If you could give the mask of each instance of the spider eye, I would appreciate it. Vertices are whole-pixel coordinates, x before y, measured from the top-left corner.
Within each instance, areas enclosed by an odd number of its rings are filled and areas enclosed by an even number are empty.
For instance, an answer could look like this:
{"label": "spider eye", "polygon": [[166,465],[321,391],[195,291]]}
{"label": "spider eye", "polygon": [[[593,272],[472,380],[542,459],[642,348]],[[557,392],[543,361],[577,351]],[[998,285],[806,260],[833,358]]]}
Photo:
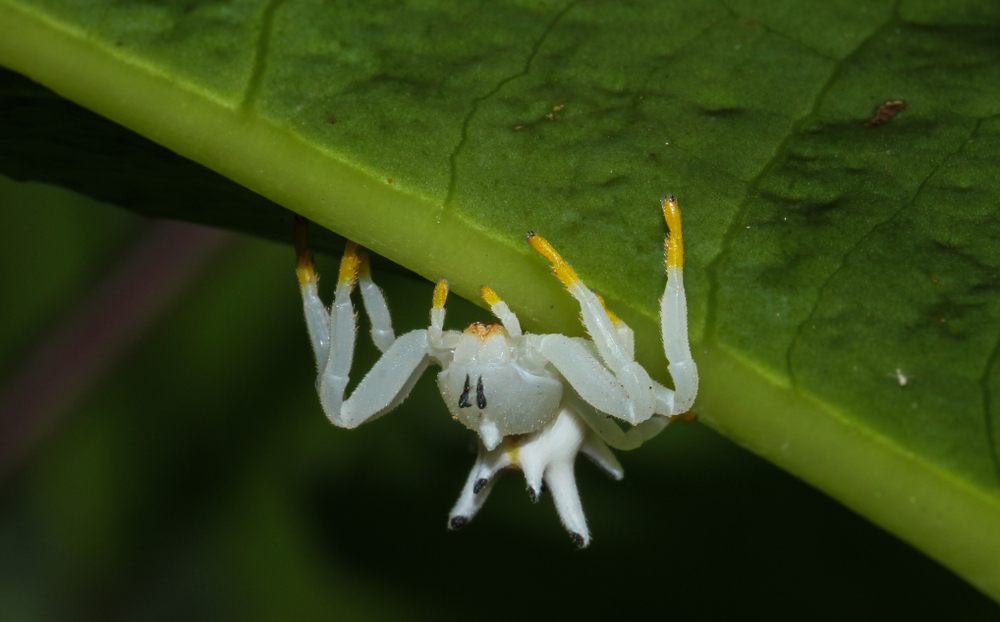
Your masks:
{"label": "spider eye", "polygon": [[[466,408],[471,406],[469,401],[470,387],[470,379],[467,373],[465,380],[463,392],[461,394],[458,401],[458,406],[461,408]],[[481,379],[480,381],[480,389],[481,387]],[[482,395],[479,392],[478,395]]]}
{"label": "spider eye", "polygon": [[485,409],[487,405],[486,397],[485,397],[483,384],[482,377],[480,376],[477,383],[477,405],[479,409]]}

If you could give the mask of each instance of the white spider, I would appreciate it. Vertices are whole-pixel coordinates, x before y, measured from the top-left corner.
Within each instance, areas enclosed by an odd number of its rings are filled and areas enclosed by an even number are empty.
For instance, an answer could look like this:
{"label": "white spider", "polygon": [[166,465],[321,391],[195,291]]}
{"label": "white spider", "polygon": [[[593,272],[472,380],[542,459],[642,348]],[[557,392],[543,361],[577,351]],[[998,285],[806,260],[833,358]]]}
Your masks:
{"label": "white spider", "polygon": [[[537,501],[544,481],[551,493],[561,520],[577,547],[588,546],[590,538],[575,482],[574,461],[581,451],[615,479],[623,478],[623,469],[607,445],[620,449],[633,449],[662,430],[671,418],[689,411],[697,392],[698,374],[690,353],[682,273],[683,255],[680,214],[676,199],[672,195],[661,200],[662,211],[670,232],[665,241],[666,286],[660,305],[663,346],[675,387],[674,391],[654,381],[634,359],[633,330],[606,308],[602,299],[581,281],[573,269],[543,237],[528,233],[529,244],[549,261],[554,273],[580,305],[582,321],[591,339],[522,332],[518,318],[490,287],[482,287],[481,294],[501,324],[472,324],[462,332],[443,329],[448,285],[443,279],[435,287],[429,327],[395,337],[384,295],[371,279],[366,252],[348,241],[341,263],[333,306],[328,310],[317,294],[317,273],[305,246],[305,224],[300,222],[297,238],[298,274],[308,331],[318,368],[317,386],[322,407],[331,422],[340,427],[353,428],[393,409],[405,399],[420,376],[432,362],[442,368],[436,381],[452,417],[479,435],[479,455],[447,523],[451,530],[464,526],[480,509],[501,469],[518,466],[524,473],[531,501]],[[371,336],[382,356],[345,401],[358,324],[350,297],[356,282],[359,286],[365,309],[371,319]],[[634,426],[625,432],[610,418],[619,419]]]}

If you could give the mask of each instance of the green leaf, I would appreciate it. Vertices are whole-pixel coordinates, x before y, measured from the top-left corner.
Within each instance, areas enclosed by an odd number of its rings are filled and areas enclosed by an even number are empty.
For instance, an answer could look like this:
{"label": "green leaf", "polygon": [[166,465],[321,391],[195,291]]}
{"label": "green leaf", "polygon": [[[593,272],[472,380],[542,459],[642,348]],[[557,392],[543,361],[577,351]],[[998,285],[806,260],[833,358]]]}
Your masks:
{"label": "green leaf", "polygon": [[[486,280],[537,330],[580,333],[572,304],[521,239],[528,227],[544,233],[637,331],[641,362],[662,371],[654,309],[662,286],[660,193],[675,192],[685,212],[691,327],[704,382],[697,407],[703,421],[832,495],[939,559],[986,593],[1000,599],[1000,372],[999,181],[994,173],[1000,145],[1000,6],[986,1],[832,2],[802,10],[798,3],[640,3],[456,3],[339,7],[318,2],[142,3],[0,0],[0,61],[68,97],[429,278],[448,277],[457,292],[471,298]],[[867,124],[880,104],[902,99],[907,107],[882,124]],[[235,202],[214,215],[216,222],[246,223]],[[196,208],[180,205],[171,214],[188,217]]]}

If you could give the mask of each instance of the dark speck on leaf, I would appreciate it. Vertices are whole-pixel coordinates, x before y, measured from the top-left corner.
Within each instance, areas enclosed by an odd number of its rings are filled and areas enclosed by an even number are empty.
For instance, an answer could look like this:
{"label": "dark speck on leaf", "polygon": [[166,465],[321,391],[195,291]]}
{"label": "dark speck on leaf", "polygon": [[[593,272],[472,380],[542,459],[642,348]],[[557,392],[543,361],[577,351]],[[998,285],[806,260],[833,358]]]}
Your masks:
{"label": "dark speck on leaf", "polygon": [[873,116],[863,125],[867,128],[870,128],[879,126],[889,122],[901,111],[906,108],[907,104],[904,100],[887,100],[877,108]]}
{"label": "dark speck on leaf", "polygon": [[331,125],[336,124],[337,120],[337,118],[333,115],[331,115],[327,117],[326,122]]}

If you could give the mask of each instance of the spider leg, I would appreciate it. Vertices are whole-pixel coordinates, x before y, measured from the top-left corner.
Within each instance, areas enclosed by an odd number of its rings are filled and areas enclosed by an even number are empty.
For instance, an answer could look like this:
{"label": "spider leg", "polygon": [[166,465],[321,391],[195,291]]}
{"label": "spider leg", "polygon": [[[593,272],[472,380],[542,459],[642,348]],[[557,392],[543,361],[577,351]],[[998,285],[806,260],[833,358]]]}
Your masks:
{"label": "spider leg", "polygon": [[532,503],[537,503],[541,496],[543,486],[543,482],[546,466],[546,462],[538,456],[526,452],[521,458],[520,465],[526,482],[529,499]]}
{"label": "spider leg", "polygon": [[575,458],[586,437],[586,429],[582,422],[568,409],[564,409],[552,424],[551,432],[538,438],[551,442],[558,440],[558,447],[553,447],[547,451],[549,459],[544,476],[545,483],[550,492],[560,519],[576,546],[580,548],[586,547],[590,541],[590,536],[575,480]]}
{"label": "spider leg", "polygon": [[[596,432],[591,431],[587,436],[581,449],[584,454],[607,475],[614,480],[619,481],[624,478],[624,470],[617,458],[608,446],[599,436]],[[636,427],[645,426],[648,422],[661,420],[661,418],[653,418]]]}
{"label": "spider leg", "polygon": [[580,305],[582,321],[592,340],[598,355],[604,366],[612,372],[627,396],[625,406],[628,411],[624,418],[634,424],[650,418],[655,411],[656,401],[651,380],[644,368],[634,360],[631,332],[627,327],[617,328],[625,323],[607,309],[602,299],[582,282],[577,274],[548,241],[536,234],[529,232],[527,240],[532,247],[549,261],[554,273]]}
{"label": "spider leg", "polygon": [[446,313],[445,304],[449,291],[448,281],[442,279],[436,283],[433,294],[430,325],[428,329],[428,337],[430,344],[435,350],[435,355],[441,359],[442,365],[450,358],[450,350],[454,345],[448,341],[453,341],[455,337],[454,331],[444,331],[443,327]]}
{"label": "spider leg", "polygon": [[[683,283],[683,244],[680,211],[676,198],[672,195],[661,199],[661,209],[670,233],[665,240],[665,263],[667,282],[660,304],[661,334],[668,366],[675,388],[671,390],[653,381],[648,374],[633,358],[633,337],[631,329],[606,308],[602,299],[583,284],[573,269],[545,239],[532,233],[528,235],[528,243],[549,261],[555,274],[581,306],[581,316],[599,358],[620,384],[626,396],[624,415],[588,398],[596,391],[581,388],[584,373],[598,380],[598,384],[606,385],[606,379],[590,360],[572,361],[577,356],[568,354],[569,347],[550,338],[553,355],[562,359],[562,365],[577,376],[577,380],[567,377],[583,398],[599,409],[636,425],[649,419],[655,414],[671,417],[689,411],[697,393],[698,383],[697,367],[691,356],[688,335],[686,300]],[[599,391],[618,402],[617,390]],[[559,368],[560,362],[552,361]]]}
{"label": "spider leg", "polygon": [[553,421],[545,428],[519,443],[517,447],[518,462],[524,472],[529,488],[529,496],[536,500],[543,481],[550,492],[560,519],[574,543],[580,548],[589,545],[590,536],[575,480],[574,467],[576,456],[586,441],[587,431],[586,425],[575,415],[572,409],[564,407]]}
{"label": "spider leg", "polygon": [[295,245],[297,257],[296,273],[303,302],[307,330],[314,355],[318,368],[322,368],[328,359],[330,342],[330,315],[327,308],[319,297],[317,285],[318,277],[312,257],[306,247],[307,224],[302,218],[295,218]]}
{"label": "spider leg", "polygon": [[686,300],[683,282],[683,243],[680,211],[676,198],[671,195],[662,200],[661,205],[664,217],[669,229],[669,234],[665,241],[665,268],[667,275],[667,283],[660,303],[661,333],[669,371],[676,387],[672,393],[667,388],[659,395],[657,413],[672,416],[687,412],[693,404],[698,388],[698,371],[690,351],[688,333]]}
{"label": "spider leg", "polygon": [[508,334],[513,337],[522,335],[521,326],[517,317],[505,302],[502,301],[493,289],[487,286],[482,286],[480,290],[481,297],[490,305],[491,311],[501,322]]}
{"label": "spider leg", "polygon": [[344,395],[349,378],[356,338],[357,322],[350,296],[360,271],[367,273],[367,261],[353,242],[347,242],[341,262],[332,309],[328,311],[318,296],[317,287],[318,277],[311,257],[306,249],[305,221],[296,220],[297,274],[302,295],[308,333],[317,364],[318,377],[317,386],[323,410],[332,423],[341,427],[352,428],[386,412],[404,399],[430,361],[426,330],[411,331],[396,339],[393,333],[384,296],[367,275],[362,278],[368,283],[368,294],[362,293],[368,312],[372,314],[373,340],[384,353],[346,401]]}
{"label": "spider leg", "polygon": [[[625,451],[635,449],[660,433],[671,421],[670,417],[655,416],[639,424],[624,430],[607,415],[584,404],[577,407],[579,414],[587,423],[598,438],[612,448]],[[609,470],[612,477],[619,479]],[[595,458],[588,453],[597,462]]]}
{"label": "spider leg", "polygon": [[481,448],[484,454],[478,465],[478,470],[474,487],[474,492],[478,493],[487,486],[491,485],[501,471],[509,466],[517,465],[516,445],[510,442],[504,442],[492,450],[487,450],[485,445]]}
{"label": "spider leg", "polygon": [[448,525],[449,530],[457,530],[466,525],[480,510],[490,493],[496,480],[495,474],[501,469],[490,463],[490,453],[481,446],[476,460],[465,483],[458,499],[449,514]]}
{"label": "spider leg", "polygon": [[319,392],[321,401],[329,417],[339,410],[340,426],[351,428],[387,412],[405,399],[419,377],[429,364],[426,330],[415,330],[398,337],[365,376],[347,400],[343,402],[344,384],[338,376],[327,374],[321,377]]}
{"label": "spider leg", "polygon": [[370,270],[370,264],[367,251],[359,247],[357,253],[359,261],[358,276],[358,284],[360,289],[365,310],[371,323],[371,336],[374,343],[381,352],[385,352],[395,340],[395,336],[387,303],[383,292],[372,280]]}
{"label": "spider leg", "polygon": [[578,548],[584,548],[589,544],[590,536],[575,480],[574,464],[556,463],[549,466],[544,476],[546,484],[551,492],[559,517],[574,543]]}
{"label": "spider leg", "polygon": [[588,348],[589,343],[582,339],[576,339],[557,334],[542,335],[533,340],[534,349],[548,360],[584,401],[601,411],[633,423],[629,409],[629,396],[619,379],[614,376],[593,353],[592,348]]}

